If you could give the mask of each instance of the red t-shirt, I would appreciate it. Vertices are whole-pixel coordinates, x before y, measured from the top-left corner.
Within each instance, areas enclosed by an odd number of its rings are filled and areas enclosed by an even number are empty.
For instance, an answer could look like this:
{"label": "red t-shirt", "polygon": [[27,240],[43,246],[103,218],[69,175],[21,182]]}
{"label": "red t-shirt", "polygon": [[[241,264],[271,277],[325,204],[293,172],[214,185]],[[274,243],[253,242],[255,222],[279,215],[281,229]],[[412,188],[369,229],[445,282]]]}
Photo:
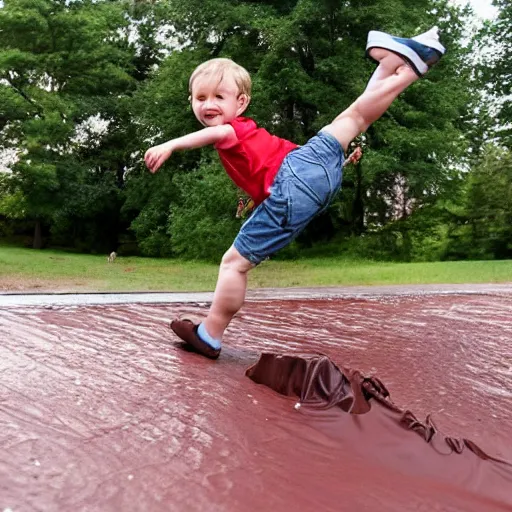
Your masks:
{"label": "red t-shirt", "polygon": [[298,146],[290,141],[272,135],[263,128],[258,128],[256,124],[251,118],[239,117],[229,123],[234,129],[238,140],[235,142],[219,143],[215,145],[223,165],[226,171],[235,184],[251,196],[257,206],[269,195],[269,190],[284,158],[290,151]]}

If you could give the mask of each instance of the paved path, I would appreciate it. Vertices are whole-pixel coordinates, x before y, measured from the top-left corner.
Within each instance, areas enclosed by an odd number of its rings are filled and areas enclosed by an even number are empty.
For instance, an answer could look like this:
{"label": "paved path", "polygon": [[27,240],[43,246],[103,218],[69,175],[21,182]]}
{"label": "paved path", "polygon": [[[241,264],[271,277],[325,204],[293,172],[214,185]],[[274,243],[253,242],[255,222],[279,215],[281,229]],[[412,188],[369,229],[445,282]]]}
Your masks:
{"label": "paved path", "polygon": [[[247,300],[284,299],[344,298],[359,298],[386,296],[465,294],[512,294],[512,283],[507,284],[469,284],[370,286],[338,287],[262,289],[248,290]],[[213,297],[213,292],[184,293],[185,292],[165,293],[160,292],[148,293],[77,293],[48,293],[44,294],[36,293],[0,293],[0,306],[33,305],[37,306],[58,305],[93,305],[108,304],[151,303],[155,304],[172,303],[210,303]]]}

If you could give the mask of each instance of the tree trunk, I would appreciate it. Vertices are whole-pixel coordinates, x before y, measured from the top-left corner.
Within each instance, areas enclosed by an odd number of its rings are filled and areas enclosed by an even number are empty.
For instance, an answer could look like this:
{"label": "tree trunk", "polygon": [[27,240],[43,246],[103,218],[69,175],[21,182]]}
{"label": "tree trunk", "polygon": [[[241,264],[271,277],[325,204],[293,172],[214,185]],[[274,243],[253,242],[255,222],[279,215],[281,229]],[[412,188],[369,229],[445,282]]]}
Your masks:
{"label": "tree trunk", "polygon": [[42,249],[43,244],[42,241],[42,236],[41,221],[36,219],[35,226],[33,242],[33,248],[36,249]]}

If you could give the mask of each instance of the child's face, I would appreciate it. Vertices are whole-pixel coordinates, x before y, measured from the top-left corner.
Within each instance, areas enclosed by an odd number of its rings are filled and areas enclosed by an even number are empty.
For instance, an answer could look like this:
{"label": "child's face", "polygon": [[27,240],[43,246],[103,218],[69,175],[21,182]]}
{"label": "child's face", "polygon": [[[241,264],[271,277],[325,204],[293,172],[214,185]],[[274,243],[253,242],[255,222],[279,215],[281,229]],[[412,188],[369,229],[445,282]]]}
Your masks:
{"label": "child's face", "polygon": [[248,99],[246,95],[240,93],[237,85],[233,77],[227,74],[219,81],[208,76],[200,76],[195,79],[193,85],[191,98],[192,108],[195,115],[199,122],[205,127],[216,126],[228,123],[243,113],[247,107]]}

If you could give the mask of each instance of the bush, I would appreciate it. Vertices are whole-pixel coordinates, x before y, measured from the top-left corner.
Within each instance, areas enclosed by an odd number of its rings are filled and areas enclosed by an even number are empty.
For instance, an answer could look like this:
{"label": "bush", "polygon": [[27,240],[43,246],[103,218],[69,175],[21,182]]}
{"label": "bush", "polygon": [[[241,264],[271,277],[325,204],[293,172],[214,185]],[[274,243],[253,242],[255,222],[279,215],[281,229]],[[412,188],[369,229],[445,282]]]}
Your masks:
{"label": "bush", "polygon": [[176,189],[180,190],[180,199],[171,205],[167,231],[171,238],[173,254],[188,259],[199,259],[213,261],[219,261],[224,253],[231,245],[243,221],[235,217],[238,197],[237,190],[218,161],[202,160],[198,170],[193,172],[176,174],[174,178]]}

